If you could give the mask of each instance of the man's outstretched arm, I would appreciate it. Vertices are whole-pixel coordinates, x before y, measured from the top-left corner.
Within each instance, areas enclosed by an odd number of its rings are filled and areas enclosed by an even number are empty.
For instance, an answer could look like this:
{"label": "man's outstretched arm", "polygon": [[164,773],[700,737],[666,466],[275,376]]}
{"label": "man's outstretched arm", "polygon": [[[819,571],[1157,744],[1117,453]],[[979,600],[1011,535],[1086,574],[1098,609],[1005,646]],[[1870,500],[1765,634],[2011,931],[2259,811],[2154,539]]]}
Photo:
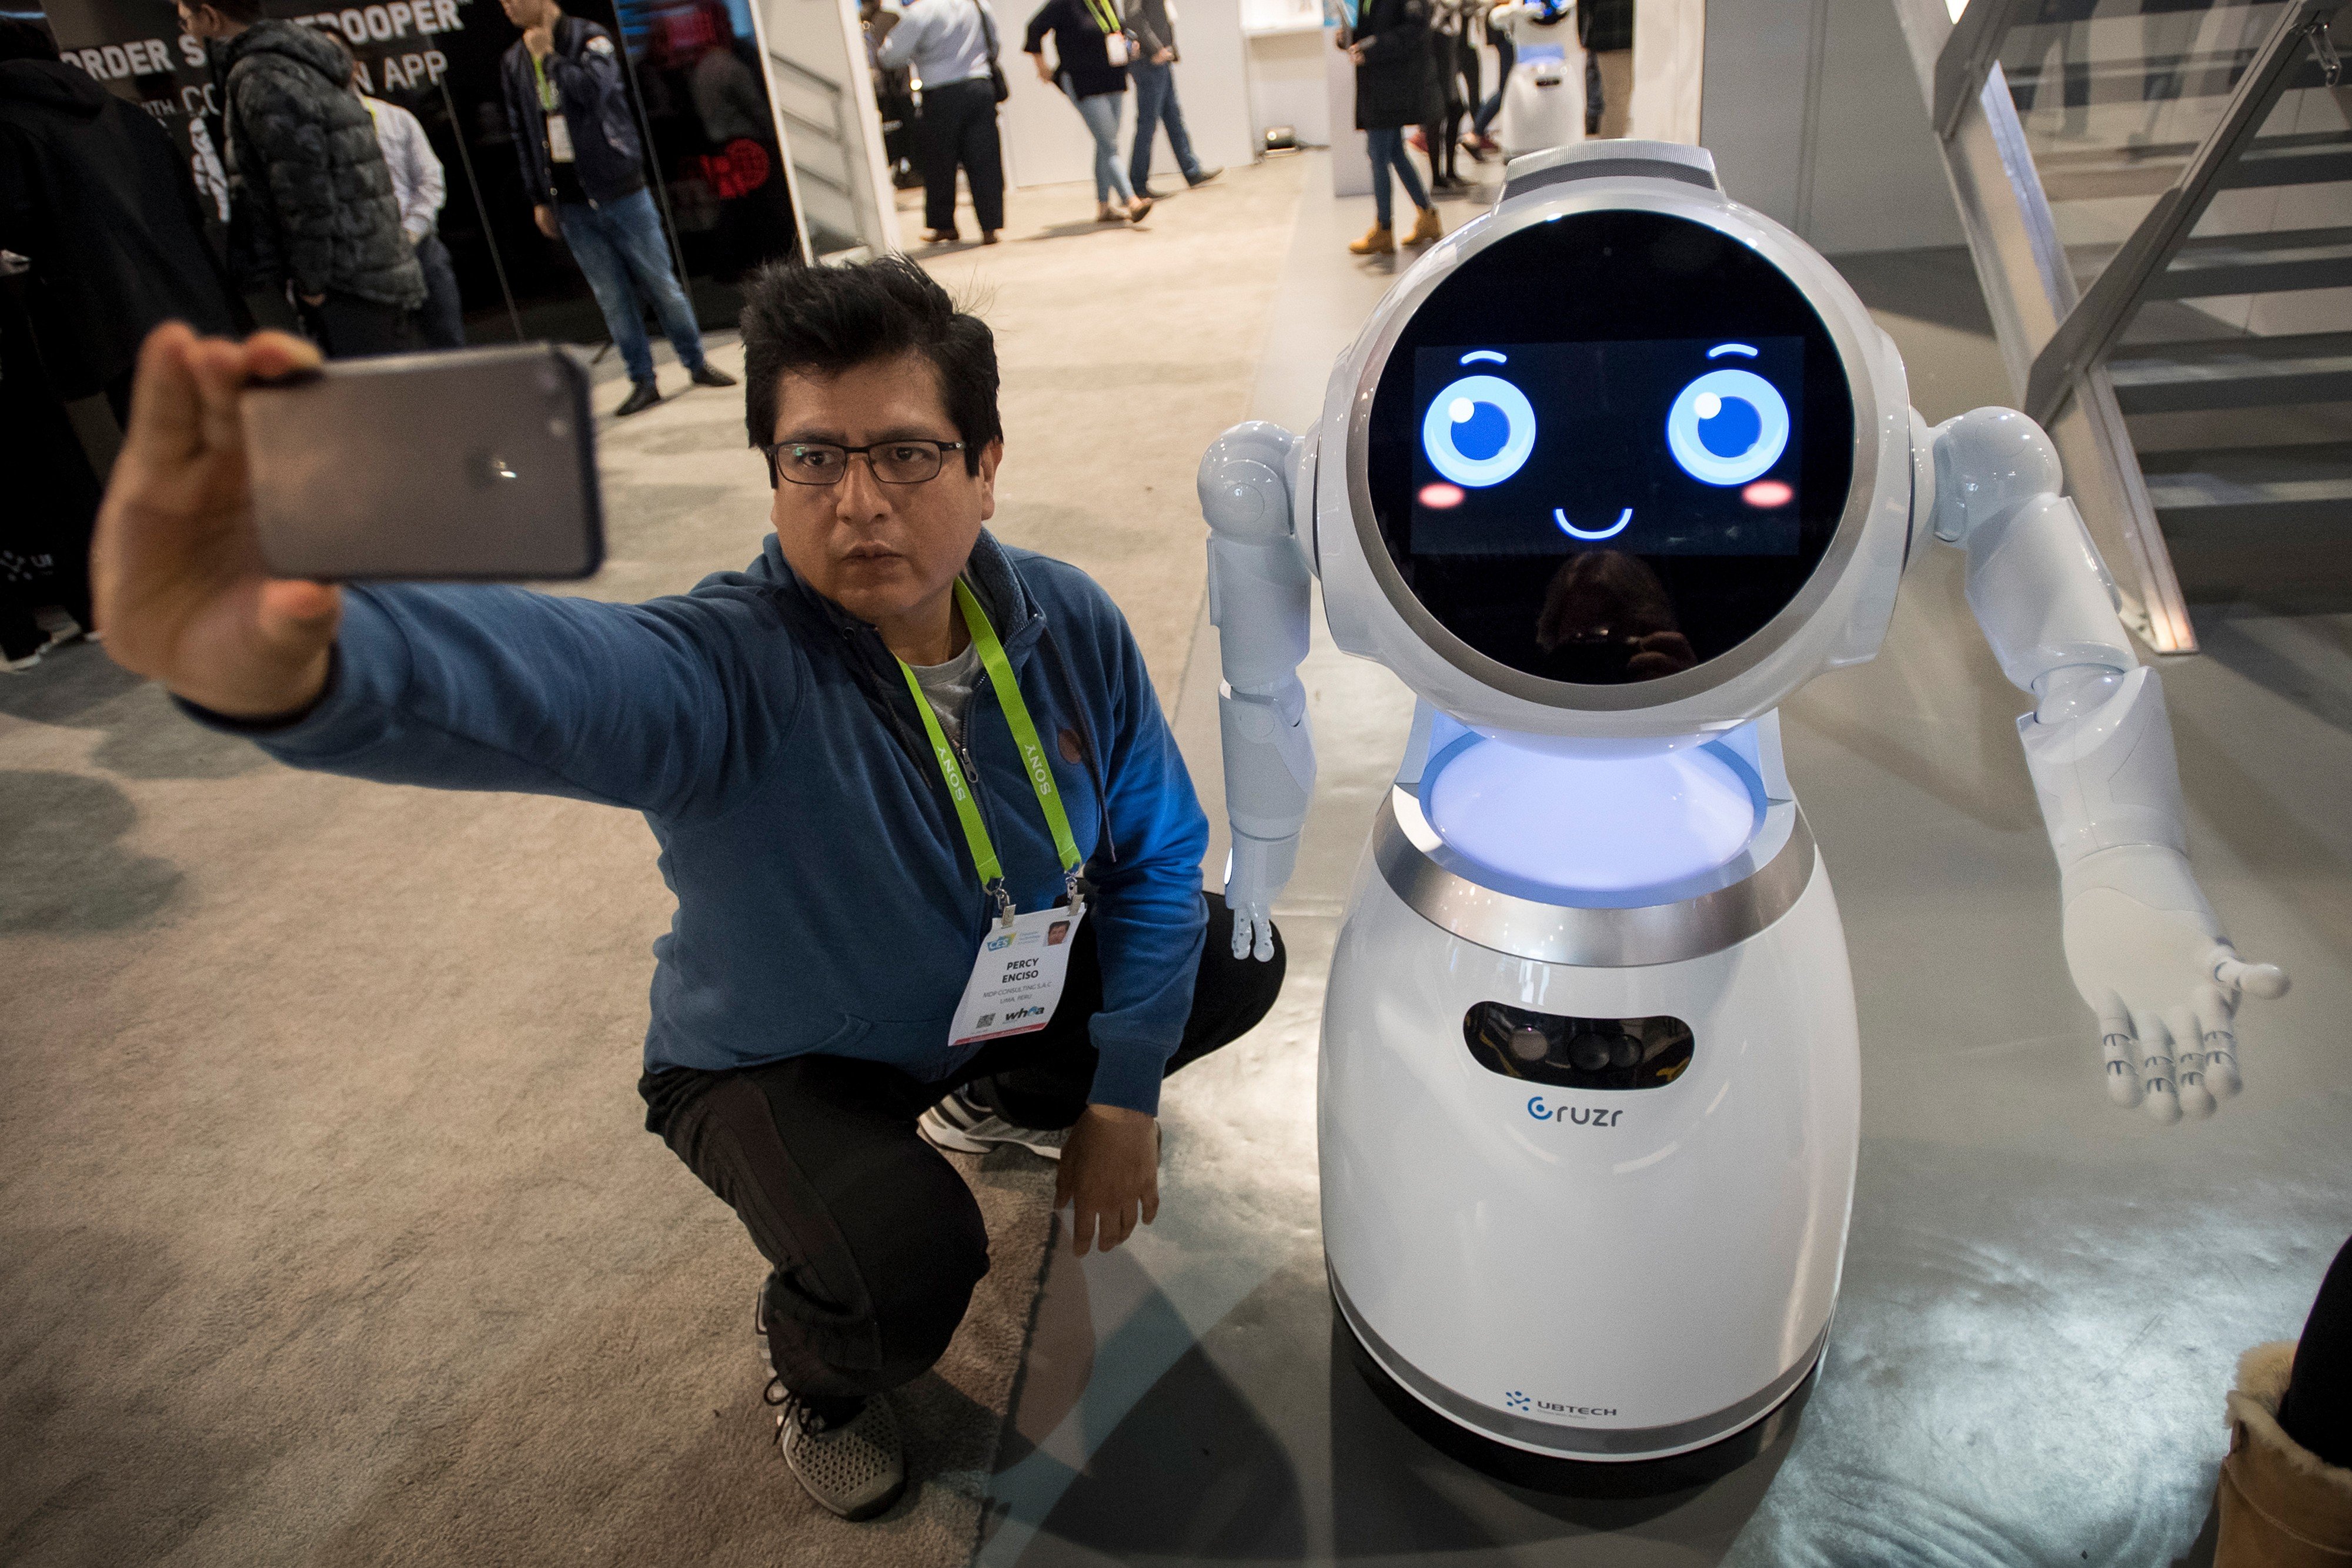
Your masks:
{"label": "man's outstretched arm", "polygon": [[176,323],[158,329],[144,347],[126,441],[102,506],[93,549],[93,601],[112,657],[208,715],[250,732],[288,762],[363,777],[443,787],[566,794],[646,810],[678,811],[727,784],[732,704],[719,671],[687,619],[660,606],[617,605],[494,588],[347,590],[269,575],[253,527],[238,396],[247,382],[317,368],[317,350],[284,334],[261,334],[244,344],[198,338]]}

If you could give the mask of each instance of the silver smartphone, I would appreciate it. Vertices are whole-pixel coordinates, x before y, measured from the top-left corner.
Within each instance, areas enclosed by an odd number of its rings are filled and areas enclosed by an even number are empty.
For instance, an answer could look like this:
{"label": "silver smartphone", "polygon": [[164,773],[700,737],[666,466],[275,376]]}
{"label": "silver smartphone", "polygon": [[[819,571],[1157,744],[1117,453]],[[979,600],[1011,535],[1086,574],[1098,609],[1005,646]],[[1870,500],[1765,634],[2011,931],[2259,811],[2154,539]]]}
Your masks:
{"label": "silver smartphone", "polygon": [[247,388],[242,397],[254,514],[264,560],[276,575],[322,580],[579,579],[596,572],[604,557],[604,534],[588,375],[570,351],[543,344],[331,361],[314,375]]}

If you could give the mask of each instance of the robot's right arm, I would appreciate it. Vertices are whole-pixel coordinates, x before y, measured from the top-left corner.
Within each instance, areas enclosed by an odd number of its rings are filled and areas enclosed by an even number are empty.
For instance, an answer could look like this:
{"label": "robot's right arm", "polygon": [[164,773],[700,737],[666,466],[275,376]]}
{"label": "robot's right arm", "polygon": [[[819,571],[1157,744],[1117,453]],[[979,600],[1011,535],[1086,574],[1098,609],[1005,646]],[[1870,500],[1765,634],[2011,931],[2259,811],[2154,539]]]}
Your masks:
{"label": "robot's right arm", "polygon": [[1232,428],[1210,446],[1198,471],[1198,492],[1211,532],[1208,571],[1211,616],[1219,634],[1222,676],[1220,715],[1224,780],[1232,847],[1224,893],[1234,916],[1233,953],[1268,961],[1274,956],[1271,907],[1290,877],[1315,777],[1315,761],[1303,686],[1295,672],[1307,651],[1310,604],[1308,556],[1293,526],[1293,478],[1301,453],[1300,438],[1272,423],[1251,422]]}

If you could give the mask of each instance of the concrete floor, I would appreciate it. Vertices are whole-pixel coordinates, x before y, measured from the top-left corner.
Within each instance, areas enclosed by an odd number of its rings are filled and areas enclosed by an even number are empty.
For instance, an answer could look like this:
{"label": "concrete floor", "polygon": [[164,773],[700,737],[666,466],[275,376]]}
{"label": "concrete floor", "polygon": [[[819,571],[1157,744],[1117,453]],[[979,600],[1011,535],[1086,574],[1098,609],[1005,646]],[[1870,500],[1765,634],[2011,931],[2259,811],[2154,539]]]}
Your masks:
{"label": "concrete floor", "polygon": [[[2092,1018],[2072,992],[2058,944],[2056,882],[2011,724],[2026,701],[2002,682],[1961,601],[1958,557],[1940,549],[1916,565],[1880,659],[1816,682],[1784,709],[1790,768],[1840,892],[1857,980],[1865,1074],[1861,1164],[1841,1311],[1819,1379],[1750,1462],[1716,1482],[1648,1497],[1553,1498],[1493,1482],[1426,1448],[1374,1401],[1333,1339],[1317,1224],[1312,1076],[1323,982],[1350,873],[1402,745],[1411,697],[1384,669],[1337,655],[1318,622],[1306,676],[1322,767],[1298,873],[1280,911],[1292,977],[1277,1012],[1254,1034],[1171,1083],[1160,1221],[1118,1252],[1051,1265],[978,1560],[989,1568],[1139,1562],[1695,1564],[2148,1564],[2208,1561],[2224,1392],[2242,1347],[2294,1333],[2352,1215],[2352,1088],[2336,1068],[2352,934],[2346,773],[2352,765],[2352,622],[2215,612],[2200,622],[2208,653],[2165,665],[2200,875],[2242,949],[2290,968],[2294,993],[2242,1018],[2247,1090],[2211,1123],[2165,1129],[2105,1101]],[[1312,418],[1331,361],[1391,279],[1339,247],[1368,221],[1369,201],[1335,201],[1310,167],[1253,400],[1256,414],[1297,424]],[[1848,271],[1910,359],[1915,400],[1932,421],[2007,393],[1964,260],[1856,257]],[[1176,727],[1213,817],[1222,797],[1215,734],[1216,648],[1203,617],[1179,700]]]}

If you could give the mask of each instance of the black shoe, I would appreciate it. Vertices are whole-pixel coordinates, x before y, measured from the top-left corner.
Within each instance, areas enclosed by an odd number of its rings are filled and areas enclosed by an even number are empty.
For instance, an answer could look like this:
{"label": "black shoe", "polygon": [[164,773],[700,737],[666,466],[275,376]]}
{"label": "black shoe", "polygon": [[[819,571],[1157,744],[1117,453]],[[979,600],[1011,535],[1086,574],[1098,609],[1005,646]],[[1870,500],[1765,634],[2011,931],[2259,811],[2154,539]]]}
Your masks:
{"label": "black shoe", "polygon": [[737,379],[706,363],[691,371],[691,380],[694,385],[708,387],[730,387],[739,384]]}
{"label": "black shoe", "polygon": [[1187,176],[1188,188],[1197,188],[1219,178],[1225,170],[1221,166],[1204,169],[1195,176]]}
{"label": "black shoe", "polygon": [[630,394],[615,410],[615,417],[625,417],[641,412],[660,402],[662,398],[656,382],[649,380],[635,383]]}

